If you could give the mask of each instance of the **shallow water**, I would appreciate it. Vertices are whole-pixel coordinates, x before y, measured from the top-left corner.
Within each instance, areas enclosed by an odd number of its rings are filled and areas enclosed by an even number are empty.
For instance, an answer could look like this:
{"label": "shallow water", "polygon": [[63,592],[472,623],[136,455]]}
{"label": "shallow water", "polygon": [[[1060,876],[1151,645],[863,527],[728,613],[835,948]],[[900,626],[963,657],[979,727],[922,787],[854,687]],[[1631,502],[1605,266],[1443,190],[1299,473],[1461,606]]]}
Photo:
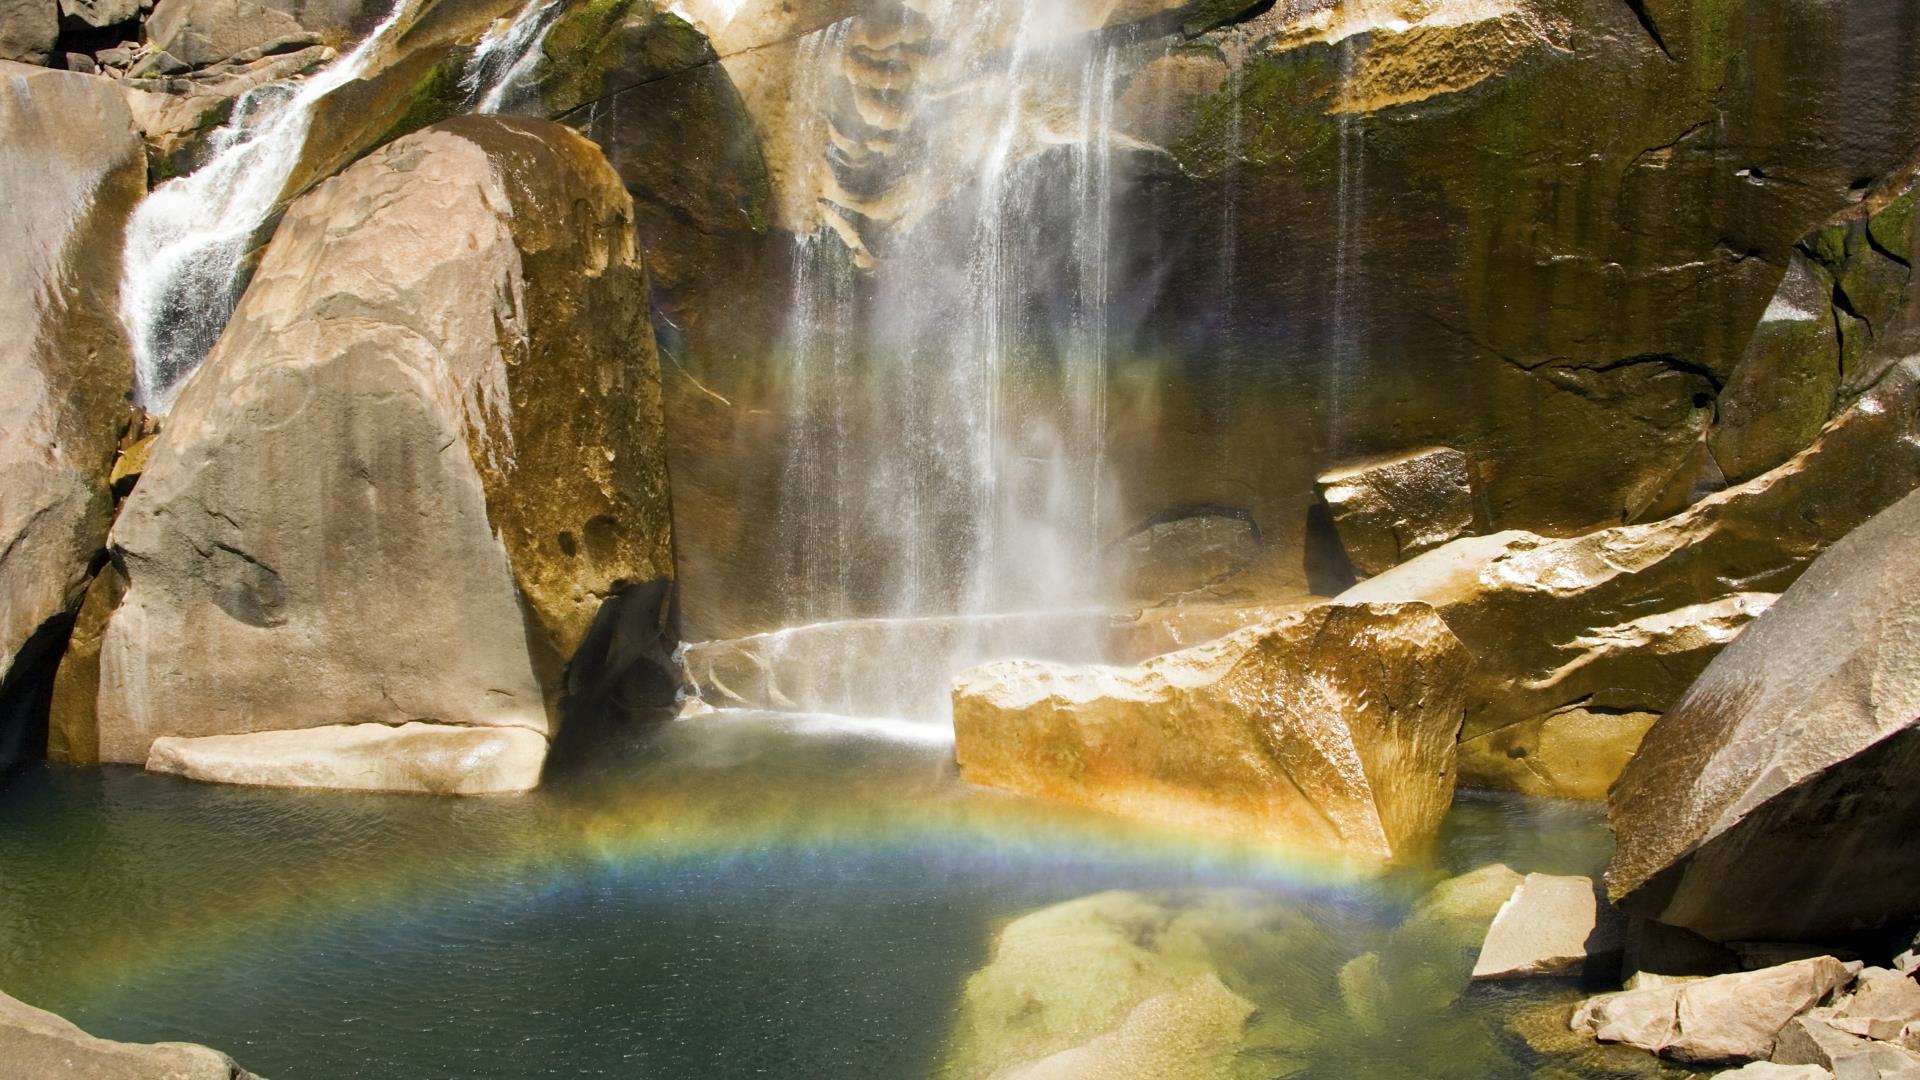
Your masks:
{"label": "shallow water", "polygon": [[[204,1041],[273,1080],[365,1076],[921,1077],[936,1074],[967,976],[986,961],[998,926],[1029,910],[1102,890],[1232,886],[1307,914],[1339,960],[1371,949],[1436,877],[1501,860],[1521,871],[1597,873],[1608,848],[1603,818],[1589,807],[1463,795],[1430,861],[1385,876],[1351,865],[1139,826],[968,787],[953,774],[950,745],[816,720],[725,714],[625,732],[530,796],[464,800],[212,787],[125,769],[31,768],[0,787],[0,988],[114,1039]],[[1516,992],[1477,993],[1426,1028],[1337,1043],[1305,1075],[1530,1076],[1542,1063],[1498,1025]],[[1248,993],[1337,1015],[1332,973],[1252,959],[1238,977],[1267,982]]]}

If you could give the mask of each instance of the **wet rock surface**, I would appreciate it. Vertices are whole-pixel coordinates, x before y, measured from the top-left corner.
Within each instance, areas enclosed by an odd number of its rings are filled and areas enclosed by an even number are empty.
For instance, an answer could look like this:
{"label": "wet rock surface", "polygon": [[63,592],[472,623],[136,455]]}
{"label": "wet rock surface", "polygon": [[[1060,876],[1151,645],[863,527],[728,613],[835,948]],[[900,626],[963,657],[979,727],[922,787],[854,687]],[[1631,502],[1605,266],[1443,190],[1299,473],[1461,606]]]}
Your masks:
{"label": "wet rock surface", "polygon": [[203,1046],[184,1043],[129,1044],[96,1038],[58,1016],[0,993],[0,1059],[5,1061],[9,1076],[21,1080],[260,1080],[222,1053]]}

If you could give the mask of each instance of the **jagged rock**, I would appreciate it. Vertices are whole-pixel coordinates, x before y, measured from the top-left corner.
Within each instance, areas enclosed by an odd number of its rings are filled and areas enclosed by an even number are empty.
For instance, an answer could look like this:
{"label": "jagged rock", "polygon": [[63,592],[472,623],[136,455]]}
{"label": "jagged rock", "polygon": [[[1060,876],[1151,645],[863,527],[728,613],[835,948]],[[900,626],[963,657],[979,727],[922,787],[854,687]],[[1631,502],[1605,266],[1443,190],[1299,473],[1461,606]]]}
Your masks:
{"label": "jagged rock", "polygon": [[115,312],[125,218],[145,190],[145,158],[131,115],[110,83],[86,76],[0,61],[0,236],[10,237],[11,255],[0,264],[0,325],[9,328],[0,344],[0,414],[0,767],[40,743],[38,698],[94,559],[104,543],[111,505],[107,480],[131,383],[131,354]]}
{"label": "jagged rock", "polygon": [[1609,814],[1618,841],[1608,875],[1609,893],[1623,908],[1718,939],[1817,940],[1920,911],[1920,865],[1912,858],[1920,808],[1910,773],[1920,756],[1920,598],[1910,586],[1915,570],[1911,538],[1920,527],[1920,495],[1909,495],[1832,547],[1770,611],[1715,660],[1675,708],[1652,727],[1610,798]]}
{"label": "jagged rock", "polygon": [[49,62],[59,33],[57,6],[48,0],[0,0],[0,61],[14,61],[37,65]]}
{"label": "jagged rock", "polygon": [[1494,729],[1461,742],[1458,755],[1461,775],[1475,785],[1547,797],[1602,801],[1658,714],[1638,711],[1610,712],[1576,706]]}
{"label": "jagged rock", "polygon": [[632,238],[630,201],[596,149],[574,132],[543,122],[470,117],[390,143],[290,208],[219,343],[183,390],[113,531],[114,554],[130,582],[102,640],[99,748],[104,761],[146,761],[153,739],[413,720],[547,731],[567,663],[605,613],[640,583],[672,579],[656,365],[647,324],[645,279]]}
{"label": "jagged rock", "polygon": [[1591,1036],[1573,1030],[1569,1022],[1576,1005],[1574,1001],[1550,1000],[1516,1007],[1506,1018],[1504,1029],[1557,1067],[1535,1071],[1535,1080],[1570,1080],[1574,1077],[1608,1076],[1687,1080],[1697,1074],[1630,1046],[1597,1043]]}
{"label": "jagged rock", "polygon": [[1596,977],[1602,965],[1617,968],[1624,945],[1617,915],[1605,908],[1592,879],[1580,876],[1559,876],[1531,873],[1520,883],[1495,915],[1471,974],[1474,981],[1538,977]]}
{"label": "jagged rock", "polygon": [[1832,309],[1833,281],[1819,264],[1797,251],[1790,256],[1787,272],[1761,318],[1746,351],[1718,398],[1718,414],[1708,440],[1715,463],[1727,481],[1739,484],[1781,464],[1814,439],[1830,415],[1838,398],[1841,369],[1839,360],[1840,342]]}
{"label": "jagged rock", "polygon": [[68,19],[95,28],[104,28],[132,21],[138,18],[142,10],[141,0],[59,0],[59,14]]}
{"label": "jagged rock", "polygon": [[1736,1069],[1727,1070],[1714,1074],[1714,1080],[1733,1078],[1740,1080],[1833,1080],[1833,1074],[1822,1068],[1810,1065],[1786,1065],[1765,1061],[1755,1061]]}
{"label": "jagged rock", "polygon": [[1211,593],[1257,561],[1262,543],[1256,527],[1245,516],[1215,511],[1205,511],[1153,521],[1129,534],[1109,550],[1128,570],[1127,594],[1139,603],[1154,604]]}
{"label": "jagged rock", "polygon": [[1832,1022],[1830,1010],[1816,1009],[1806,1015],[1796,1017],[1780,1031],[1772,1053],[1772,1061],[1787,1065],[1814,1065],[1829,1071],[1844,1080],[1917,1080],[1920,1076],[1920,1055],[1892,1043],[1875,1041],[1852,1034]]}
{"label": "jagged rock", "polygon": [[0,993],[0,1061],[5,1061],[8,1080],[259,1080],[224,1054],[200,1045],[184,1043],[137,1044],[117,1042],[93,1037],[65,1019]]}
{"label": "jagged rock", "polygon": [[1576,1011],[1573,1027],[1604,1042],[1627,1043],[1675,1060],[1700,1064],[1727,1063],[1768,1058],[1780,1031],[1792,1020],[1850,983],[1859,967],[1826,956],[1772,968],[1630,990],[1591,998]]}
{"label": "jagged rock", "polygon": [[1886,1041],[1900,1040],[1911,1025],[1920,1024],[1920,983],[1906,972],[1881,968],[1866,968],[1858,976],[1852,993],[1837,1003],[1827,1021],[1842,1030],[1864,1038]]}
{"label": "jagged rock", "polygon": [[1474,513],[1472,487],[1467,457],[1457,450],[1440,446],[1405,455],[1351,466],[1320,475],[1316,480],[1322,498],[1328,505],[1342,545],[1355,570],[1365,577],[1378,574],[1418,554],[1473,531]]}
{"label": "jagged rock", "polygon": [[546,751],[546,741],[538,732],[518,727],[481,728],[412,722],[393,726],[375,723],[319,726],[307,729],[193,737],[164,736],[153,741],[146,768],[199,781],[277,787],[302,787],[470,795],[525,791],[537,786]]}
{"label": "jagged rock", "polygon": [[1133,668],[1077,667],[1028,661],[1001,661],[960,674],[953,686],[955,754],[965,777],[973,782],[1144,817],[1257,834],[1292,843],[1386,858],[1406,853],[1434,834],[1451,798],[1460,696],[1468,662],[1464,651],[1432,610],[1420,605],[1326,605],[1259,624],[1205,645],[1159,656]]}
{"label": "jagged rock", "polygon": [[1369,1032],[1397,1030],[1401,1024],[1427,1022],[1450,1007],[1470,985],[1479,949],[1490,925],[1525,879],[1504,864],[1492,864],[1442,882],[1424,895],[1378,950],[1359,956],[1339,970],[1339,991],[1351,1019]]}
{"label": "jagged rock", "polygon": [[[1813,444],[1767,474],[1706,497],[1674,517],[1556,540],[1517,530],[1454,541],[1351,588],[1338,599],[1346,603],[1425,602],[1434,606],[1479,662],[1471,676],[1463,738],[1470,740],[1574,706],[1603,711],[1662,711],[1679,698],[1695,674],[1825,548],[1920,483],[1920,359],[1904,361],[1832,421]],[[1504,770],[1464,775],[1468,783],[1499,783]]]}
{"label": "jagged rock", "polygon": [[1246,961],[1312,963],[1327,947],[1309,915],[1251,894],[1227,889],[1182,893],[1105,892],[1048,907],[1013,920],[998,934],[988,963],[967,980],[940,1075],[954,1080],[1119,1075],[1175,1078],[1220,1076],[1220,1068],[1243,1044],[1274,1036],[1244,1029],[1253,1006],[1231,988],[1242,983],[1236,969]]}

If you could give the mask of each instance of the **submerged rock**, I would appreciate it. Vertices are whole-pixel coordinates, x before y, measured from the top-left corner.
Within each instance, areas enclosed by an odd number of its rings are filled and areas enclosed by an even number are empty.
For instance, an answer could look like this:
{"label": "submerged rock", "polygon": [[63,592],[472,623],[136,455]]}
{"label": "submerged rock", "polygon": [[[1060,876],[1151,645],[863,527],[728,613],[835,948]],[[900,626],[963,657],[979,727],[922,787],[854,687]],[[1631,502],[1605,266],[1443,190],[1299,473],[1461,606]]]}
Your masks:
{"label": "submerged rock", "polygon": [[525,791],[538,785],[547,742],[538,732],[516,727],[482,728],[412,722],[393,726],[382,724],[331,725],[304,729],[195,737],[164,736],[153,741],[146,768],[201,781],[276,787],[304,787],[464,795]]}
{"label": "submerged rock", "polygon": [[1769,1058],[1781,1030],[1792,1020],[1850,984],[1859,968],[1828,957],[1819,957],[1767,969],[1657,985],[1590,998],[1575,1014],[1572,1027],[1605,1042],[1625,1043],[1683,1062],[1708,1064]]}
{"label": "submerged rock", "polygon": [[1525,879],[1504,864],[1492,864],[1436,884],[1415,906],[1378,949],[1351,960],[1338,974],[1339,992],[1352,1020],[1371,1032],[1395,1031],[1403,1024],[1425,1024],[1454,1004],[1471,984],[1476,958],[1489,926]]}
{"label": "submerged rock", "polygon": [[1435,832],[1451,798],[1466,654],[1433,611],[1423,605],[1325,605],[1262,623],[1201,646],[1162,655],[1133,668],[1077,667],[1028,661],[1001,661],[963,672],[953,684],[955,753],[967,780],[1141,817],[1260,835],[1295,844],[1390,858],[1417,847]]}
{"label": "submerged rock", "polygon": [[1920,761],[1920,595],[1912,586],[1919,567],[1913,539],[1920,531],[1920,493],[1902,500],[1832,547],[1771,610],[1713,662],[1675,708],[1653,726],[1610,799],[1609,812],[1618,843],[1608,874],[1609,895],[1629,911],[1717,939],[1818,940],[1920,912],[1920,792],[1911,781]]}
{"label": "submerged rock", "polygon": [[259,1080],[224,1054],[200,1045],[184,1043],[139,1044],[116,1042],[91,1036],[63,1018],[0,993],[0,1059],[10,1080]]}
{"label": "submerged rock", "polygon": [[0,236],[7,238],[10,253],[0,266],[0,423],[0,767],[39,743],[40,707],[26,703],[40,694],[110,523],[109,474],[132,382],[130,349],[115,313],[123,234],[129,212],[145,190],[145,157],[130,114],[113,85],[92,77],[0,61]]}
{"label": "submerged rock", "polygon": [[[1659,712],[1679,699],[1693,677],[1827,547],[1920,484],[1920,359],[1900,362],[1828,425],[1814,443],[1766,474],[1704,498],[1674,517],[1559,540],[1517,530],[1456,540],[1353,587],[1338,598],[1345,603],[1431,603],[1478,661],[1469,682],[1463,738],[1469,741],[1578,707],[1596,713]],[[1542,775],[1587,773],[1569,787],[1589,793],[1604,785],[1586,740],[1568,740],[1565,754],[1527,755],[1526,768]],[[1466,756],[1468,783],[1513,784],[1513,767],[1482,751]],[[1626,722],[1612,728],[1606,756],[1623,761],[1640,732]],[[1526,747],[1526,728],[1506,745]]]}
{"label": "submerged rock", "polygon": [[294,204],[217,346],[183,390],[112,536],[129,587],[102,639],[99,748],[104,761],[145,761],[154,739],[405,721],[549,730],[567,664],[603,611],[640,583],[672,578],[657,376],[629,199],[592,143],[546,122],[475,118],[451,122],[390,144]]}

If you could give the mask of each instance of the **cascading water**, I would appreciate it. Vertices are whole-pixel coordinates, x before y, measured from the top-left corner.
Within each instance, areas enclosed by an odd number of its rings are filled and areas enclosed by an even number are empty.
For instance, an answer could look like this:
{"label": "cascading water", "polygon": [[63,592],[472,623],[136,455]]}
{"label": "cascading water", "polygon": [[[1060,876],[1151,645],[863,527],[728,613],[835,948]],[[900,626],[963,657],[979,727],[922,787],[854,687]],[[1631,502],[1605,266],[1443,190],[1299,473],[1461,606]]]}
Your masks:
{"label": "cascading water", "polygon": [[186,376],[204,359],[230,316],[242,280],[245,256],[277,205],[305,147],[315,105],[338,88],[359,77],[382,56],[390,37],[408,23],[419,0],[398,0],[393,9],[356,48],[304,80],[262,85],[237,100],[230,121],[211,136],[211,157],[193,173],[159,185],[137,206],[128,227],[119,314],[134,347],[137,402],[152,411],[165,412]]}
{"label": "cascading water", "polygon": [[[1001,654],[1091,659],[1098,651],[1104,461],[1111,135],[1117,57],[1055,0],[953,0],[872,10],[803,41],[791,101],[814,111],[795,130],[826,150],[799,182],[817,185],[819,230],[798,240],[785,355],[790,436],[780,525],[793,546],[787,594],[790,636],[853,641],[833,674],[844,690],[795,704],[816,709],[942,719],[953,670]],[[815,665],[837,650],[782,640]],[[1059,613],[1085,610],[1076,630]]]}
{"label": "cascading water", "polygon": [[545,33],[564,6],[563,0],[528,0],[511,20],[489,31],[476,46],[465,67],[460,83],[473,112],[483,114],[499,114],[513,104],[513,96],[536,69],[543,56],[540,45]]}

